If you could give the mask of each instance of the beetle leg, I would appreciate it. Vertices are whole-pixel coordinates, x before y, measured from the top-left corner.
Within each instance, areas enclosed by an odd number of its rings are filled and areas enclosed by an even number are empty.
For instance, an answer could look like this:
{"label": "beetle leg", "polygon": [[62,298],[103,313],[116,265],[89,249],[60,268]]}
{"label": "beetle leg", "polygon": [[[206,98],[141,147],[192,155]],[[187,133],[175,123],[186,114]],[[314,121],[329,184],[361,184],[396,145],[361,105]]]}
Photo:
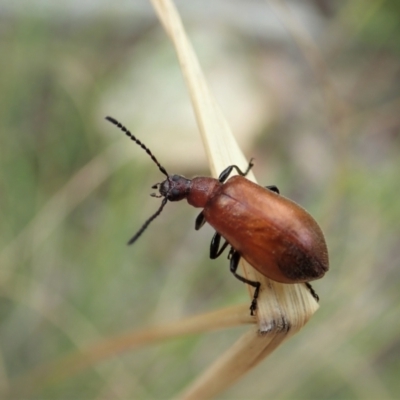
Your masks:
{"label": "beetle leg", "polygon": [[268,185],[270,186],[266,186],[266,188],[278,194],[280,194],[280,192],[277,186],[273,185]]}
{"label": "beetle leg", "polygon": [[311,294],[318,303],[319,301],[319,297],[318,295],[313,288],[310,283],[306,282],[305,284],[308,289],[309,290]]}
{"label": "beetle leg", "polygon": [[195,223],[195,230],[199,230],[205,223],[206,221],[204,216],[203,211],[197,216]]}
{"label": "beetle leg", "polygon": [[252,163],[253,159],[254,158],[252,158],[249,163],[247,168],[245,172],[241,171],[239,167],[235,165],[233,165],[229,166],[220,173],[218,180],[222,183],[226,181],[233,169],[236,169],[237,173],[242,176],[246,176],[254,164]]}
{"label": "beetle leg", "polygon": [[251,303],[250,307],[251,315],[254,315],[254,311],[256,310],[257,306],[257,300],[259,293],[261,284],[258,282],[252,281],[245,278],[240,275],[236,272],[238,267],[239,261],[241,257],[240,253],[238,252],[232,248],[230,252],[230,270],[235,277],[242,282],[254,287],[255,289],[252,302]]}
{"label": "beetle leg", "polygon": [[221,248],[220,247],[220,243],[221,235],[217,232],[216,232],[213,237],[211,241],[210,248],[210,257],[211,259],[215,259],[219,257],[228,245],[229,244],[226,240],[224,244],[223,244]]}

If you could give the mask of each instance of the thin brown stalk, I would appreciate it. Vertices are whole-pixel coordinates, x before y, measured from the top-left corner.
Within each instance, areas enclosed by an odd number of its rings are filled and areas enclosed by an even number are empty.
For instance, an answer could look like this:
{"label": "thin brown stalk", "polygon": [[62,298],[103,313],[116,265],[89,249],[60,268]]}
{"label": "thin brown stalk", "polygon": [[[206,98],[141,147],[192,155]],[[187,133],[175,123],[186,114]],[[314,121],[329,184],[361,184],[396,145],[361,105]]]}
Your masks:
{"label": "thin brown stalk", "polygon": [[130,350],[171,338],[233,327],[245,324],[255,324],[256,319],[249,315],[247,305],[238,305],[192,317],[179,321],[147,328],[140,330],[132,331],[102,340],[84,349],[70,354],[54,362],[39,367],[13,382],[6,396],[10,398],[20,398],[29,394],[31,395],[49,385],[53,385],[79,373],[83,370],[98,365],[102,362]]}

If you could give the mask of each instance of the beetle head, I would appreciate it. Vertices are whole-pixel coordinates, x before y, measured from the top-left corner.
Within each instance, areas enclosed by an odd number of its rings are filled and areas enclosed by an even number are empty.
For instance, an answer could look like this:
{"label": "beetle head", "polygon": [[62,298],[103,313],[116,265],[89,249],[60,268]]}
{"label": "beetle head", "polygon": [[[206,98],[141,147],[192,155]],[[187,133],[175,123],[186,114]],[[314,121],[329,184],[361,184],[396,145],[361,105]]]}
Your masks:
{"label": "beetle head", "polygon": [[152,196],[156,197],[163,197],[170,201],[179,201],[187,197],[188,193],[190,192],[191,184],[191,180],[187,179],[182,176],[178,175],[171,175],[165,180],[159,184],[154,185],[153,188],[155,189],[159,188],[160,196],[154,195]]}

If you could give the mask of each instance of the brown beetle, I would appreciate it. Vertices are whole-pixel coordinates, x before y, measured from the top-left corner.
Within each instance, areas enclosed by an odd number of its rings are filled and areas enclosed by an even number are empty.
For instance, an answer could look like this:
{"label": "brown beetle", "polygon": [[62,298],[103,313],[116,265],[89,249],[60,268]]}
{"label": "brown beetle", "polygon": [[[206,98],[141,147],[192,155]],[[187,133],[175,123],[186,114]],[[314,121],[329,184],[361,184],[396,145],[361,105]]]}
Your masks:
{"label": "brown beetle", "polygon": [[[154,215],[149,218],[138,232],[129,240],[129,244],[134,243],[149,225],[161,212],[167,201],[179,201],[186,198],[189,204],[203,209],[196,220],[195,229],[200,229],[207,221],[216,231],[210,246],[210,258],[214,259],[220,256],[227,246],[232,246],[228,255],[231,271],[237,279],[254,287],[254,295],[250,308],[252,316],[257,306],[257,299],[261,283],[244,278],[236,272],[241,256],[263,275],[275,281],[283,283],[305,283],[317,301],[318,297],[308,282],[322,277],[329,268],[328,253],[323,233],[314,219],[299,205],[280,195],[277,186],[262,187],[244,178],[253,166],[252,159],[245,172],[235,165],[228,166],[220,175],[218,179],[207,177],[196,177],[191,180],[179,175],[169,175],[146,146],[135,137],[121,124],[112,117],[105,118],[120,128],[129,137],[145,150],[167,178],[163,182],[152,187],[159,190],[159,195],[152,193],[152,197],[163,197],[161,206]],[[228,179],[233,169],[239,174]],[[220,246],[221,237],[226,241]]]}

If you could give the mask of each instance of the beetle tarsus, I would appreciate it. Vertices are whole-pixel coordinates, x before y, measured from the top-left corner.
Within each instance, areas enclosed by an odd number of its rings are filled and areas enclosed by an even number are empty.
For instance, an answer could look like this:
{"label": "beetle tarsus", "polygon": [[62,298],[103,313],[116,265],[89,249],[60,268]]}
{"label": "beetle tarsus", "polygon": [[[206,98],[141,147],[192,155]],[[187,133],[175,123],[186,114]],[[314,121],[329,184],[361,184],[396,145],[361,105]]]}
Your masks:
{"label": "beetle tarsus", "polygon": [[257,308],[257,300],[255,300],[254,297],[252,301],[249,310],[250,308],[250,315],[253,316],[255,315],[255,312]]}
{"label": "beetle tarsus", "polygon": [[233,169],[236,169],[236,172],[241,176],[246,176],[251,169],[254,165],[252,162],[255,158],[251,158],[251,159],[246,170],[246,171],[243,172],[237,165],[231,165],[224,169],[220,174],[218,179],[220,183],[224,183],[227,179],[231,173]]}
{"label": "beetle tarsus", "polygon": [[319,301],[319,297],[318,295],[313,288],[309,282],[306,282],[305,284],[308,289],[309,290],[311,294],[318,303]]}
{"label": "beetle tarsus", "polygon": [[257,302],[261,285],[260,282],[255,282],[257,285],[254,292],[253,299],[250,306],[250,312],[252,316],[256,314],[253,313],[256,311],[257,307]]}

